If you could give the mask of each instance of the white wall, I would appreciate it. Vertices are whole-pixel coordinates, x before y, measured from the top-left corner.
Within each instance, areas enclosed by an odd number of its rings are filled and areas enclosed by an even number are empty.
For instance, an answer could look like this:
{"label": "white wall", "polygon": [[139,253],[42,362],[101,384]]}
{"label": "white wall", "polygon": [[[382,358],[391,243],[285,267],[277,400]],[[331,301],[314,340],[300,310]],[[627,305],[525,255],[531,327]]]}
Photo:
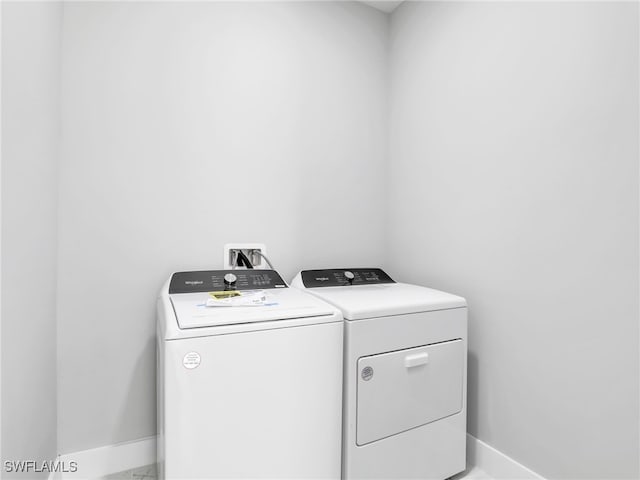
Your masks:
{"label": "white wall", "polygon": [[[40,461],[54,460],[56,453],[56,336],[55,331],[56,290],[55,286],[56,248],[57,166],[59,143],[60,34],[62,7],[58,2],[2,2],[2,199],[2,250],[2,293],[2,372],[1,427],[2,459],[9,461],[32,460]],[[3,474],[3,478],[32,478],[42,476],[32,472],[28,474]]]}
{"label": "white wall", "polygon": [[155,434],[155,353],[154,349],[155,295],[172,271],[222,267],[222,244],[231,241],[265,241],[274,264],[289,279],[299,268],[336,264],[376,264],[383,255],[385,198],[387,16],[357,3],[87,3],[64,4],[62,99],[63,152],[60,169],[60,197],[58,301],[58,418],[60,451],[71,452]]}
{"label": "white wall", "polygon": [[638,478],[638,3],[572,2],[419,3],[406,2],[393,13],[391,25],[391,171],[388,263],[398,277],[462,294],[469,300],[470,312],[469,432],[548,478]]}
{"label": "white wall", "polygon": [[[289,278],[301,267],[384,263],[393,276],[466,295],[470,303],[469,432],[549,478],[629,478],[638,476],[638,5],[630,3],[405,3],[391,16],[391,63],[387,66],[387,16],[353,3],[137,3],[66,3],[62,50],[62,156],[57,174],[60,4],[2,3],[2,457],[46,459],[55,455],[56,391],[59,452],[71,452],[155,434],[154,300],[161,283],[174,270],[220,267],[223,242],[264,241],[278,268]],[[387,74],[391,73],[391,155],[386,161]],[[42,278],[37,299],[22,285]],[[57,376],[54,309],[58,318]],[[59,245],[56,300],[56,241]]]}

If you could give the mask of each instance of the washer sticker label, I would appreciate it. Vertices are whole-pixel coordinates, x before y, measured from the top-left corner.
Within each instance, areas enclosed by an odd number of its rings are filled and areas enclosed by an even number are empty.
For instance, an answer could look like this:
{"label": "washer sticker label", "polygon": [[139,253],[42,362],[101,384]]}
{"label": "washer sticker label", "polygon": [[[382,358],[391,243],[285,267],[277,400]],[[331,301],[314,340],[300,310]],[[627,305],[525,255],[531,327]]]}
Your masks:
{"label": "washer sticker label", "polygon": [[367,366],[361,370],[361,378],[365,381],[370,381],[373,376],[374,371],[372,367],[371,366]]}
{"label": "washer sticker label", "polygon": [[183,359],[183,366],[188,369],[195,369],[200,365],[201,361],[201,357],[199,353],[194,351],[186,353]]}

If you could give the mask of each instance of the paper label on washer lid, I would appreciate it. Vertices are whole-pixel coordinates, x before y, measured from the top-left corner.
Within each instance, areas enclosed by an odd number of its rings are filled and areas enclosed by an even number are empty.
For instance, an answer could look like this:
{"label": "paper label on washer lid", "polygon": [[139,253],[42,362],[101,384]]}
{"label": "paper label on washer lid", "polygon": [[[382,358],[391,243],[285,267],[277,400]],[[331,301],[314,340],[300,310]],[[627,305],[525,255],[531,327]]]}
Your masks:
{"label": "paper label on washer lid", "polygon": [[194,351],[186,353],[183,359],[183,366],[188,369],[195,369],[200,365],[201,361],[201,357],[199,353]]}

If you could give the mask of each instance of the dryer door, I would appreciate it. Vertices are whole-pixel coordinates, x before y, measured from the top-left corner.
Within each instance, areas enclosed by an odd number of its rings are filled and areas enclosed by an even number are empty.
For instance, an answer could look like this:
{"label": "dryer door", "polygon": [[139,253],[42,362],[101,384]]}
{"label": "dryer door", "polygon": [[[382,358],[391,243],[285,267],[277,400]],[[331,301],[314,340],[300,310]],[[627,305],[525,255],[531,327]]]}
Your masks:
{"label": "dryer door", "polygon": [[462,408],[464,361],[463,341],[458,339],[450,341],[392,352],[362,357],[358,361],[357,414],[357,445],[363,445],[434,421],[460,412]]}

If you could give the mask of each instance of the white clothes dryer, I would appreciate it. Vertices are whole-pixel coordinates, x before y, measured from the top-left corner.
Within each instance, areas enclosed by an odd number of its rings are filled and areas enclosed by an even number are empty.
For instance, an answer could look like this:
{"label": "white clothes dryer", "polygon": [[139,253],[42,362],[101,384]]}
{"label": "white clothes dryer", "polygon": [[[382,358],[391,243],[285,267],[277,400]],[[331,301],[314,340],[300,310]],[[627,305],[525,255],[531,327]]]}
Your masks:
{"label": "white clothes dryer", "polygon": [[[174,273],[162,289],[158,301],[157,345],[158,450],[159,475],[161,479],[264,479],[340,478],[343,322],[339,310],[314,296],[288,287],[277,272],[270,270],[218,270]],[[248,299],[259,297],[258,303],[239,306],[218,305],[213,299],[224,299],[225,295],[241,297],[249,291]]]}
{"label": "white clothes dryer", "polygon": [[291,286],[302,289],[342,310],[345,323],[343,426],[343,479],[445,479],[465,469],[466,445],[467,306],[464,298],[428,288],[395,282],[379,268],[345,268],[301,271],[291,282]]}

